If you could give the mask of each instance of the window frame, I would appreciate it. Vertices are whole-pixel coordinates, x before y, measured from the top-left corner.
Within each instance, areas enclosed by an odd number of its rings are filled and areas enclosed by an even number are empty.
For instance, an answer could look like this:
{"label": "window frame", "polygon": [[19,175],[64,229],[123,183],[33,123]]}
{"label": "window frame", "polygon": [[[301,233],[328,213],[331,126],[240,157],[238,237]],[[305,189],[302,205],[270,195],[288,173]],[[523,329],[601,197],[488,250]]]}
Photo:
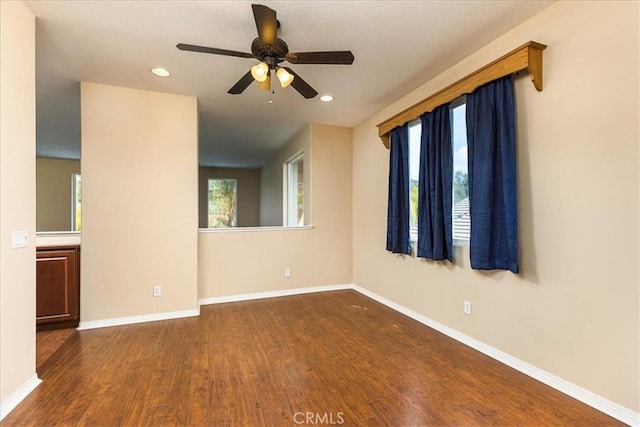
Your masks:
{"label": "window frame", "polygon": [[[305,193],[304,170],[305,166],[304,157],[304,151],[299,151],[284,162],[284,178],[283,187],[284,191],[283,204],[283,224],[287,227],[297,227],[305,225],[305,217],[304,213],[305,201]],[[300,173],[298,165],[302,165],[302,181],[299,180]],[[302,192],[302,199],[301,202],[298,195],[301,188]]]}
{"label": "window frame", "polygon": [[[451,133],[452,137],[452,152],[454,156],[454,166],[452,172],[452,228],[452,238],[453,246],[469,246],[470,242],[469,238],[465,239],[456,234],[455,220],[454,215],[456,202],[455,201],[455,176],[456,172],[455,163],[454,126],[455,128],[454,113],[455,109],[464,105],[466,106],[466,94],[456,99],[450,103],[451,125],[452,129]],[[466,114],[464,120],[464,143],[468,148],[466,129]],[[467,193],[468,191],[468,155],[467,158],[467,167],[466,171],[467,179]],[[471,225],[469,216],[469,236],[470,238],[470,229]],[[467,213],[467,217],[471,214]],[[467,198],[468,200],[468,193]]]}
{"label": "window frame", "polygon": [[[414,247],[416,246],[418,239],[418,221],[417,217],[418,205],[418,200],[416,196],[415,205],[412,200],[411,176],[414,168],[412,166],[413,162],[418,168],[416,172],[418,179],[419,184],[419,173],[421,138],[421,122],[420,118],[413,120],[408,123],[409,141],[409,202],[410,218],[409,222],[410,234],[410,241]],[[412,129],[418,127],[417,141],[412,140]],[[413,226],[411,218],[414,210],[416,214],[415,223],[415,227]],[[412,162],[411,153],[417,154],[417,159]],[[418,147],[412,147],[415,143]],[[420,185],[416,184],[416,189]]]}
{"label": "window frame", "polygon": [[80,232],[82,228],[82,223],[81,219],[82,215],[81,204],[82,204],[81,187],[82,189],[81,180],[81,173],[73,172],[71,178],[71,227],[72,231]]}

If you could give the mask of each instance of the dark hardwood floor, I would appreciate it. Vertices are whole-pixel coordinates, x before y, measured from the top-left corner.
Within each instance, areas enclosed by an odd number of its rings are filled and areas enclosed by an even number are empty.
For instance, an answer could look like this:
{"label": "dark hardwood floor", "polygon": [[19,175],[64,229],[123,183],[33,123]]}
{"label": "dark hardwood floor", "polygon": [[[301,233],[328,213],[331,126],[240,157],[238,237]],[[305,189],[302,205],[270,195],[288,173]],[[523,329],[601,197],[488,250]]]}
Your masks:
{"label": "dark hardwood floor", "polygon": [[383,426],[542,426],[623,425],[617,421],[581,403],[356,292],[338,291],[201,307],[200,317],[82,331],[72,335],[58,352],[56,361],[42,375],[43,383],[3,420],[2,426],[27,425],[41,426],[66,425],[117,426],[131,425],[246,426],[344,425]]}
{"label": "dark hardwood floor", "polygon": [[43,376],[46,372],[55,362],[59,358],[63,352],[59,354],[58,352],[63,346],[67,339],[79,332],[74,328],[66,328],[64,329],[54,329],[39,331],[36,334],[36,371],[39,376]]}

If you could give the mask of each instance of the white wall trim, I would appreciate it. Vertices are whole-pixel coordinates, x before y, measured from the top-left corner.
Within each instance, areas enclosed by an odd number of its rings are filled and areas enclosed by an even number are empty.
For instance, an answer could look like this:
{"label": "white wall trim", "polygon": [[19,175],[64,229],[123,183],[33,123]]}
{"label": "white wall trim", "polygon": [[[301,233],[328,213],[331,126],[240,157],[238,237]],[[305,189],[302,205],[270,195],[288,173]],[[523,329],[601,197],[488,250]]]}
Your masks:
{"label": "white wall trim", "polygon": [[36,232],[36,246],[39,247],[52,246],[75,245],[81,245],[81,232],[69,231],[64,232],[60,232]]}
{"label": "white wall trim", "polygon": [[77,330],[84,330],[132,324],[148,322],[181,318],[199,316],[200,312],[199,307],[196,309],[158,313],[116,318],[104,319],[92,321],[80,322]]}
{"label": "white wall trim", "polygon": [[334,291],[339,290],[354,289],[353,284],[339,284],[337,285],[320,286],[312,287],[298,288],[261,292],[217,297],[203,298],[199,300],[200,305],[205,305],[235,302],[278,297],[320,292]]}
{"label": "white wall trim", "polygon": [[248,232],[283,231],[290,231],[311,230],[315,228],[313,225],[306,225],[302,226],[270,226],[248,227],[238,227],[216,228],[199,228],[197,233],[231,233]]}
{"label": "white wall trim", "polygon": [[485,354],[547,385],[584,403],[631,426],[640,426],[640,414],[590,391],[563,379],[473,338],[410,309],[385,298],[357,285],[353,285],[352,289],[385,305],[468,346]]}
{"label": "white wall trim", "polygon": [[3,401],[0,404],[0,421],[6,417],[13,409],[35,389],[42,381],[42,380],[38,378],[37,374],[32,375],[25,383],[12,393]]}

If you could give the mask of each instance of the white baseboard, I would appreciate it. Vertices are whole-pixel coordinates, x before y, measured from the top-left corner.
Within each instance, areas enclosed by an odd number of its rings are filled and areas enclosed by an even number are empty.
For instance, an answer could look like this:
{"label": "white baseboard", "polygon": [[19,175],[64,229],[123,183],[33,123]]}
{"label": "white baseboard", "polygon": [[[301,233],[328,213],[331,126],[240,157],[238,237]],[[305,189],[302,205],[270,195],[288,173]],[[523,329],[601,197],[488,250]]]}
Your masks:
{"label": "white baseboard", "polygon": [[42,381],[42,380],[38,378],[37,374],[32,375],[26,382],[0,403],[0,421],[6,417],[13,409],[35,389]]}
{"label": "white baseboard", "polygon": [[423,315],[385,298],[357,285],[353,285],[352,289],[385,305],[468,346],[485,354],[541,382],[598,410],[631,426],[640,426],[640,414],[590,391],[578,386],[537,367],[497,349]]}
{"label": "white baseboard", "polygon": [[205,305],[244,301],[259,299],[271,298],[311,293],[331,291],[350,289],[354,289],[353,284],[343,284],[341,285],[335,285],[311,287],[287,289],[274,291],[270,291],[255,293],[251,293],[217,297],[203,298],[199,300],[200,305]]}
{"label": "white baseboard", "polygon": [[125,317],[105,319],[92,321],[80,322],[77,330],[84,330],[132,324],[148,322],[181,318],[199,316],[200,312],[198,307],[197,309],[186,310],[169,312],[157,313]]}

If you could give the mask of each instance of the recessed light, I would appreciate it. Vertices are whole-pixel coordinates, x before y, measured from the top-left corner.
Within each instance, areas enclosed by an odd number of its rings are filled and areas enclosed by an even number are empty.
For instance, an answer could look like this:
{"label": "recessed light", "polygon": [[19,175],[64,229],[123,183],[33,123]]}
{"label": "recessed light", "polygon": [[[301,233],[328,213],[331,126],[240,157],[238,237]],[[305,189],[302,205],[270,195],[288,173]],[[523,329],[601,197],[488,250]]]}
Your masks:
{"label": "recessed light", "polygon": [[161,77],[166,77],[170,76],[171,73],[167,70],[165,68],[159,67],[154,67],[149,70],[155,75]]}
{"label": "recessed light", "polygon": [[320,100],[324,102],[330,102],[334,100],[334,97],[330,95],[324,95],[320,97]]}

